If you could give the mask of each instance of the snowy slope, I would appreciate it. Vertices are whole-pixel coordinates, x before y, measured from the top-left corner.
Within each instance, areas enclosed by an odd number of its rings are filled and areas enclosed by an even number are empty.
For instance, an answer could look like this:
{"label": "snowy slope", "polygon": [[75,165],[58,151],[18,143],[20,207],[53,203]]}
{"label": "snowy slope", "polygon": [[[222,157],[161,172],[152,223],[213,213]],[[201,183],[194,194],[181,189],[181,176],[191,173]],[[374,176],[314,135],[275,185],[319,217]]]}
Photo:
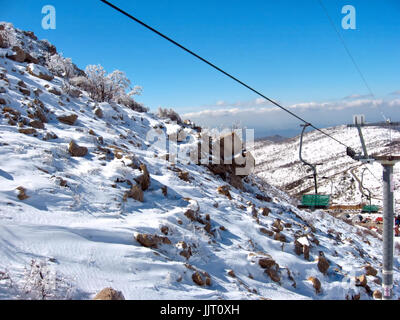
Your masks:
{"label": "snowy slope", "polygon": [[[360,191],[360,182],[363,176],[363,185],[371,190],[374,204],[381,205],[382,201],[382,166],[378,163],[363,165],[347,156],[345,148],[328,137],[316,131],[311,131],[304,134],[303,158],[313,164],[322,164],[317,166],[319,193],[332,195],[333,204],[354,205],[366,200]],[[314,185],[312,177],[312,171],[308,171],[308,167],[302,164],[299,159],[299,136],[282,142],[274,143],[260,141],[256,142],[254,154],[257,163],[255,173],[268,183],[280,188],[298,199],[302,193],[314,193]],[[395,129],[390,130],[386,128],[364,127],[363,132],[368,152],[372,154],[398,154],[400,150],[400,132]],[[357,129],[344,126],[323,129],[330,135],[357,151],[362,151]],[[395,192],[395,197],[398,198],[399,174],[399,167],[395,166],[394,172]],[[363,170],[366,166],[370,170]]]}
{"label": "snowy slope", "polygon": [[[245,179],[245,192],[230,186],[231,199],[216,190],[228,184],[203,166],[192,164],[172,164],[162,158],[162,152],[153,148],[145,137],[154,127],[169,132],[178,127],[186,131],[188,138],[178,146],[189,147],[197,141],[197,132],[189,126],[183,127],[148,113],[140,113],[117,104],[94,103],[84,91],[81,97],[75,98],[62,91],[63,78],[56,77],[48,82],[26,72],[27,64],[13,61],[3,55],[0,59],[0,98],[6,101],[0,108],[0,299],[32,298],[89,299],[106,286],[122,292],[126,299],[340,299],[351,298],[372,299],[371,292],[379,289],[380,274],[367,277],[369,288],[356,286],[355,277],[365,273],[364,266],[368,264],[379,271],[382,244],[377,235],[320,212],[309,213],[292,206],[290,197],[252,176]],[[137,164],[145,164],[150,174],[150,187],[144,191],[143,203],[124,196],[142,173]],[[47,120],[43,129],[37,128],[34,134],[19,133],[19,129],[32,129],[29,124],[41,103]],[[71,140],[89,150],[85,157],[72,157],[67,151]],[[139,235],[157,235],[160,242],[157,246],[147,247],[137,241]],[[310,246],[309,257],[295,253],[295,239],[302,245]],[[57,117],[78,114],[76,122],[71,126],[62,122]],[[400,295],[398,284],[400,279],[398,255],[395,262],[396,297]],[[318,278],[322,290],[317,294],[310,277]],[[197,272],[204,281],[211,281],[201,286],[192,281]],[[179,171],[188,172],[189,181],[181,180]],[[29,95],[20,91],[20,81],[24,82]],[[104,117],[95,116],[96,108],[101,108]],[[12,29],[22,39],[29,41],[20,31]],[[43,92],[35,96],[36,88]]]}

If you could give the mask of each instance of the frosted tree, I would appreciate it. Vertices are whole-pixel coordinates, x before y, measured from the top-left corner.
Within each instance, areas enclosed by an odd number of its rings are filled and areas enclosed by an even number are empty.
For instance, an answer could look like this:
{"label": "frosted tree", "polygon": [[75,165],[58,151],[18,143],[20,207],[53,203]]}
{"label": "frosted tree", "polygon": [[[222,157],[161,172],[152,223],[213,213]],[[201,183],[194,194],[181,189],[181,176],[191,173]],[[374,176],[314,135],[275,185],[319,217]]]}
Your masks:
{"label": "frosted tree", "polygon": [[55,54],[50,56],[47,60],[47,68],[53,73],[64,78],[68,79],[72,78],[75,74],[75,68],[72,62],[71,58],[64,58],[62,54]]}

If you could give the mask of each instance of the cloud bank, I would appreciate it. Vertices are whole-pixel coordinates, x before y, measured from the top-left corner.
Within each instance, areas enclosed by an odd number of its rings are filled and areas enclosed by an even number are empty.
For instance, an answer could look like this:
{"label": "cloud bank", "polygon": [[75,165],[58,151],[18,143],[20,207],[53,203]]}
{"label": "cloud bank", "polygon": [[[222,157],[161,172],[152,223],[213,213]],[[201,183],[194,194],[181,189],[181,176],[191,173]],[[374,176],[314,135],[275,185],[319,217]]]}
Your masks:
{"label": "cloud bank", "polygon": [[[225,127],[229,127],[234,123],[240,122],[244,127],[251,128],[256,130],[256,136],[260,136],[291,131],[295,134],[299,129],[300,121],[291,116],[287,113],[264,99],[257,99],[252,101],[238,102],[231,104],[221,101],[216,104],[200,111],[187,113],[182,115],[184,119],[189,119],[203,126],[212,128]],[[316,125],[322,127],[333,126],[351,123],[354,114],[364,114],[368,122],[383,121],[383,113],[387,117],[397,120],[400,109],[400,98],[384,99],[373,99],[366,95],[353,95],[338,101],[320,102],[308,102],[298,103],[284,107]]]}

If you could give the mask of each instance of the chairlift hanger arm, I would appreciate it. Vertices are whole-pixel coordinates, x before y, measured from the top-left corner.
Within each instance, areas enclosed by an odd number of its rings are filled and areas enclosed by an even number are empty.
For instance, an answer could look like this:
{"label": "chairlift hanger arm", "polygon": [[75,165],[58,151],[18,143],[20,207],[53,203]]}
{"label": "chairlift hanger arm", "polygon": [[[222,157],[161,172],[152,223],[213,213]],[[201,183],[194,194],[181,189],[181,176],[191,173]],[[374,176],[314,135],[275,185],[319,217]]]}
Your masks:
{"label": "chairlift hanger arm", "polygon": [[303,137],[305,129],[311,125],[308,123],[304,125],[300,125],[303,126],[303,127],[300,139],[299,157],[302,162],[306,165],[311,167],[313,171],[314,185],[315,190],[315,194],[318,194],[317,179],[317,174],[316,167],[317,166],[313,165],[302,158],[302,153]]}

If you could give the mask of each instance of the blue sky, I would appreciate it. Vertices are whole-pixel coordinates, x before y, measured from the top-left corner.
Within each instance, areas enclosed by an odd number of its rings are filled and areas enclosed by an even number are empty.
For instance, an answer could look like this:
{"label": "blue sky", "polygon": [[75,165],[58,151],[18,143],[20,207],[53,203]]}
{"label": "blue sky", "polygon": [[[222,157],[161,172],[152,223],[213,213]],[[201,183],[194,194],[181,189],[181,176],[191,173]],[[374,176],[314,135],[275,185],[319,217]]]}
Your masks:
{"label": "blue sky", "polygon": [[[400,2],[396,0],[323,0],[336,26],[340,31],[376,97],[365,96],[369,93],[317,0],[248,1],[228,0],[211,1],[157,0],[136,1],[112,0],[111,2],[176,40],[285,106],[292,107],[303,116],[321,126],[351,122],[352,113],[366,113],[369,121],[382,120],[381,111],[387,116],[396,117],[400,95],[392,94],[400,91],[400,26],[399,22]],[[154,110],[160,106],[173,108],[203,125],[216,126],[238,121],[250,128],[255,127],[257,136],[277,132],[283,134],[298,130],[298,123],[282,112],[275,111],[251,92],[117,12],[98,0],[66,1],[17,0],[4,2],[1,6],[0,20],[12,22],[17,28],[34,31],[38,37],[48,39],[67,57],[71,58],[81,69],[90,64],[101,64],[110,72],[116,69],[124,70],[133,83],[144,87],[144,91],[139,100]],[[346,3],[356,7],[357,30],[345,30],[341,28],[342,8]],[[43,30],[41,8],[49,3],[56,8],[57,30]]]}

